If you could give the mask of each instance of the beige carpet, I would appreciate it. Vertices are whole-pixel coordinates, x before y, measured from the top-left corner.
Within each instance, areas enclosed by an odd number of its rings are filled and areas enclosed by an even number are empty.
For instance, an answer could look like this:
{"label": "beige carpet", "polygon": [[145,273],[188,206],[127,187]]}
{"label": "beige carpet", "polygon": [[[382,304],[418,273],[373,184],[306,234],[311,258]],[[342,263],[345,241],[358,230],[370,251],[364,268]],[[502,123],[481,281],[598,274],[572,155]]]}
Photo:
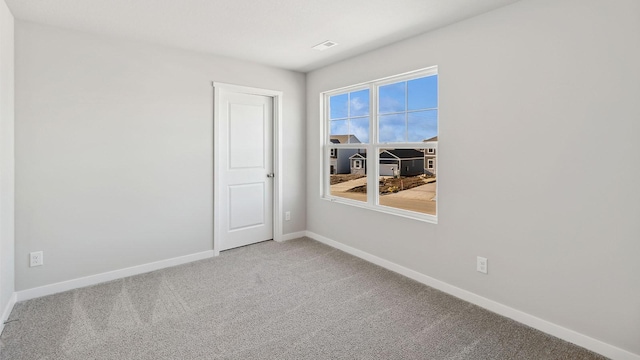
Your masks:
{"label": "beige carpet", "polygon": [[309,239],[301,239],[282,243],[266,242],[224,252],[219,257],[19,303],[15,307],[0,339],[0,358],[5,360],[36,359],[379,359],[603,359],[598,355],[507,319],[344,253]]}

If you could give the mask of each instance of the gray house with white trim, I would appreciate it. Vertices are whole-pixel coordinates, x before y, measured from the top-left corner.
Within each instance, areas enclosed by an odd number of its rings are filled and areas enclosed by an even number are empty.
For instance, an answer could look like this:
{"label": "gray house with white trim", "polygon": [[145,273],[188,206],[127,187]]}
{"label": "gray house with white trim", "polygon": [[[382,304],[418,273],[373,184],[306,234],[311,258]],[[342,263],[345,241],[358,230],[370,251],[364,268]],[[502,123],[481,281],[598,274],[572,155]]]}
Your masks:
{"label": "gray house with white trim", "polygon": [[[435,148],[430,148],[424,149],[424,174],[428,176],[436,176],[437,164],[437,148],[433,147]],[[437,144],[438,138],[437,136],[431,138],[423,141],[426,143],[433,143]]]}
{"label": "gray house with white trim", "polygon": [[[358,149],[344,149],[332,148],[330,151],[330,175],[339,174],[349,174],[351,170],[349,157],[358,152]],[[354,135],[330,135],[330,142],[334,144],[351,144],[360,143],[359,139]]]}
{"label": "gray house with white trim", "polygon": [[[399,176],[416,176],[424,173],[424,152],[413,149],[389,149],[381,151],[379,158],[379,176],[393,176],[395,172],[399,170]],[[350,156],[351,174],[366,174],[366,152],[361,152]]]}
{"label": "gray house with white trim", "polygon": [[351,174],[355,174],[366,175],[366,152],[356,152],[358,153],[352,155],[349,159],[350,163],[350,172]]}
{"label": "gray house with white trim", "polygon": [[399,176],[416,176],[424,173],[424,153],[414,149],[388,149],[390,150],[385,150],[380,153],[380,176],[393,176],[395,171],[400,170]]}

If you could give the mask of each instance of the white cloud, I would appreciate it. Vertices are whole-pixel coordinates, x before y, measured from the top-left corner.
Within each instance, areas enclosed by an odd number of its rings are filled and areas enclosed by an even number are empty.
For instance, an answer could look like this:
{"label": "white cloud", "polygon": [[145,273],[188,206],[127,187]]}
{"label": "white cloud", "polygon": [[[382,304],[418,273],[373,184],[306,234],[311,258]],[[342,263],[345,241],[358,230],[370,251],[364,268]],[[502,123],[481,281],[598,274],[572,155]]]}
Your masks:
{"label": "white cloud", "polygon": [[401,142],[405,141],[405,126],[396,126],[384,125],[380,127],[379,132],[380,142]]}
{"label": "white cloud", "polygon": [[360,141],[364,143],[368,143],[369,141],[369,129],[364,127],[360,127],[355,125],[352,123],[351,129],[351,133],[357,137]]}
{"label": "white cloud", "polygon": [[368,105],[360,100],[361,99],[356,97],[351,99],[351,105],[352,109],[356,110],[360,110],[364,108]]}

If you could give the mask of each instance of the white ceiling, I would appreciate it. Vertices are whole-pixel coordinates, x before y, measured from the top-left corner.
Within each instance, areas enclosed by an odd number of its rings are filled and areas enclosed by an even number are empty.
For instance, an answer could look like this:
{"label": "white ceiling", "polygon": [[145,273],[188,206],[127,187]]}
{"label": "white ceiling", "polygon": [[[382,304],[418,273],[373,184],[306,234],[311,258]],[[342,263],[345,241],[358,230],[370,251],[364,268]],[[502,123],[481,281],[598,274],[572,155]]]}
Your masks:
{"label": "white ceiling", "polygon": [[[71,29],[118,36],[257,62],[283,68],[305,72],[484,12],[513,3],[519,0],[220,0],[5,0],[15,18]],[[326,40],[336,41],[339,45],[321,52],[310,48]]]}

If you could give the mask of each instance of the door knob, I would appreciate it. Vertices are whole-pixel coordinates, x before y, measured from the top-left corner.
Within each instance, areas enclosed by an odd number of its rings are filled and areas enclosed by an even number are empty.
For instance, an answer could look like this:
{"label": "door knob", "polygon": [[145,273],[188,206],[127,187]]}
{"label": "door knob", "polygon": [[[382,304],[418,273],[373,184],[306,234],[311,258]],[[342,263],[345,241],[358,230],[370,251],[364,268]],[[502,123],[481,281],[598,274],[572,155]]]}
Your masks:
{"label": "door knob", "polygon": [[274,178],[275,176],[275,174],[273,173],[269,173],[268,175],[267,173],[267,178]]}

